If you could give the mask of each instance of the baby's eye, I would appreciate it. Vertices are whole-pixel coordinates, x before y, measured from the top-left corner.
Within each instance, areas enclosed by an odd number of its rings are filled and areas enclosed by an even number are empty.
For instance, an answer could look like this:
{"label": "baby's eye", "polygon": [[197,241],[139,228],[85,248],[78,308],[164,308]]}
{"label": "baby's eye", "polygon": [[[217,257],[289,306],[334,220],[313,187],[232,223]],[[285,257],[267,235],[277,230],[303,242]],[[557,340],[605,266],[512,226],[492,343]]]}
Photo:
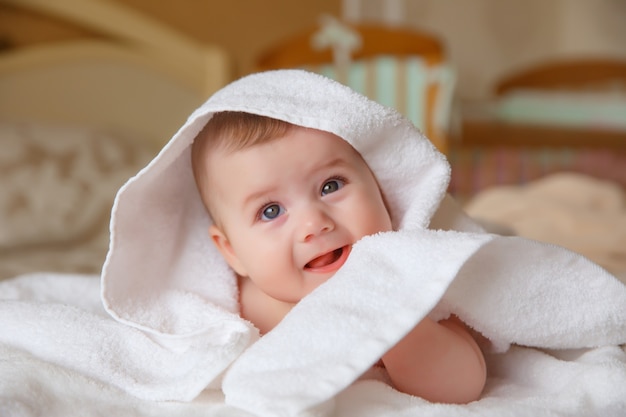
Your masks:
{"label": "baby's eye", "polygon": [[279,216],[284,213],[285,209],[278,204],[272,203],[262,208],[260,214],[259,218],[263,221],[269,221],[273,220]]}
{"label": "baby's eye", "polygon": [[344,180],[338,179],[334,179],[326,181],[322,187],[321,193],[323,196],[337,191],[342,188],[345,184]]}

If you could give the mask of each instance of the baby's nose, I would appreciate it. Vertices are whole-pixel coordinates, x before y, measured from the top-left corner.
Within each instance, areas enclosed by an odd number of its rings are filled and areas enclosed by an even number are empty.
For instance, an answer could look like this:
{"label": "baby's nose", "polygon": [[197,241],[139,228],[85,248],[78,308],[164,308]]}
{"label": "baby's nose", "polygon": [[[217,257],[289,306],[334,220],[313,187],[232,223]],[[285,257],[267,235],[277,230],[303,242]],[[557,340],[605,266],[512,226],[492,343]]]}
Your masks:
{"label": "baby's nose", "polygon": [[334,230],[335,224],[331,216],[322,209],[315,207],[309,208],[303,213],[300,231],[300,241],[307,242],[315,237]]}

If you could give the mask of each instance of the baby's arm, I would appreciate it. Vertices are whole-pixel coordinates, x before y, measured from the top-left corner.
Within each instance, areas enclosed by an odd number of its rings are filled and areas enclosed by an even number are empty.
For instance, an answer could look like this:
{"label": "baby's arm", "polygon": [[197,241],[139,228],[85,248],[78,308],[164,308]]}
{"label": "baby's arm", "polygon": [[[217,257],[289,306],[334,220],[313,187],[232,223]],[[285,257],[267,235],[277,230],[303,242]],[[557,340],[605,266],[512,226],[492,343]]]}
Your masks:
{"label": "baby's arm", "polygon": [[477,344],[463,324],[458,319],[452,318],[439,322],[435,322],[427,318],[422,321],[396,345],[383,356],[382,360],[396,389],[403,392],[420,397],[432,402],[451,403],[467,403],[478,399],[483,389],[486,378],[486,369],[484,357]]}

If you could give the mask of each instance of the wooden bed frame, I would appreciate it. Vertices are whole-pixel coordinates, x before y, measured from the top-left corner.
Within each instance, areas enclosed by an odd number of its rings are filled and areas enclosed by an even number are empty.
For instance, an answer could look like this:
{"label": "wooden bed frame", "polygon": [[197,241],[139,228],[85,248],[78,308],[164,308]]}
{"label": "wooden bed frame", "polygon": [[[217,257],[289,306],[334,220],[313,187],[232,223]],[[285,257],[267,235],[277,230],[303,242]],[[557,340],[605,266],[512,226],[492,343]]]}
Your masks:
{"label": "wooden bed frame", "polygon": [[219,47],[201,44],[116,2],[103,0],[4,0],[9,6],[72,23],[98,36],[61,42],[39,43],[21,48],[7,48],[0,53],[0,115],[1,121],[48,122],[79,125],[130,132],[161,145],[181,126],[187,116],[212,93],[231,80],[230,61],[226,53]]}
{"label": "wooden bed frame", "polygon": [[604,88],[607,83],[620,83],[626,91],[626,60],[620,60],[604,58],[590,58],[588,59],[570,59],[540,64],[534,67],[509,75],[498,82],[495,88],[496,95],[500,96],[514,90],[521,88],[529,88],[545,90],[552,90],[565,89],[572,90],[597,89]]}
{"label": "wooden bed frame", "polygon": [[[618,131],[595,129],[591,131],[571,128],[538,126],[501,122],[482,117],[472,117],[472,109],[468,109],[469,117],[464,117],[460,141],[463,146],[501,146],[505,140],[507,146],[525,147],[544,146],[553,147],[557,146],[580,147],[600,147],[621,148],[626,147],[626,131]],[[619,84],[626,95],[626,60],[590,58],[592,59],[559,60],[552,62],[539,64],[535,67],[520,71],[505,77],[495,85],[495,98],[501,97],[516,90],[529,89],[546,91],[565,90],[569,91],[592,90],[602,90]]]}
{"label": "wooden bed frame", "polygon": [[[450,157],[453,167],[452,193],[464,199],[489,186],[505,184],[521,184],[558,171],[570,171],[590,175],[597,178],[615,181],[626,188],[626,130],[617,130],[548,126],[498,121],[480,107],[488,103],[465,104],[462,112],[460,133],[450,143]],[[626,93],[626,61],[617,59],[580,58],[543,63],[536,66],[505,77],[495,85],[495,100],[517,90],[566,91],[603,91],[610,87],[621,86],[621,91]]]}

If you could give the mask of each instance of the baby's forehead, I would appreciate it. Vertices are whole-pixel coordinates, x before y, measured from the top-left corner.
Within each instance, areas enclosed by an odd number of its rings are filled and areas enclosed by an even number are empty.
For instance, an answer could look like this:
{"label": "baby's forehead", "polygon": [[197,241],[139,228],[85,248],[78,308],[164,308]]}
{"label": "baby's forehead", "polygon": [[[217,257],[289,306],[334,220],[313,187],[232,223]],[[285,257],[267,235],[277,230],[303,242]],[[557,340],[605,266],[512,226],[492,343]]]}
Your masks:
{"label": "baby's forehead", "polygon": [[[208,175],[218,180],[222,177],[220,170],[224,168],[229,171],[230,165],[224,164],[224,160],[249,161],[256,164],[258,160],[271,160],[277,165],[288,165],[300,163],[295,169],[308,167],[310,161],[316,160],[315,165],[333,165],[355,166],[361,169],[365,168],[371,171],[369,166],[358,150],[347,141],[334,133],[322,130],[294,125],[292,129],[282,135],[255,142],[249,142],[244,146],[235,148],[226,146],[218,146],[209,148],[205,154],[205,167]],[[276,160],[273,156],[277,152],[281,152],[285,158]],[[253,171],[249,175],[255,175]]]}

